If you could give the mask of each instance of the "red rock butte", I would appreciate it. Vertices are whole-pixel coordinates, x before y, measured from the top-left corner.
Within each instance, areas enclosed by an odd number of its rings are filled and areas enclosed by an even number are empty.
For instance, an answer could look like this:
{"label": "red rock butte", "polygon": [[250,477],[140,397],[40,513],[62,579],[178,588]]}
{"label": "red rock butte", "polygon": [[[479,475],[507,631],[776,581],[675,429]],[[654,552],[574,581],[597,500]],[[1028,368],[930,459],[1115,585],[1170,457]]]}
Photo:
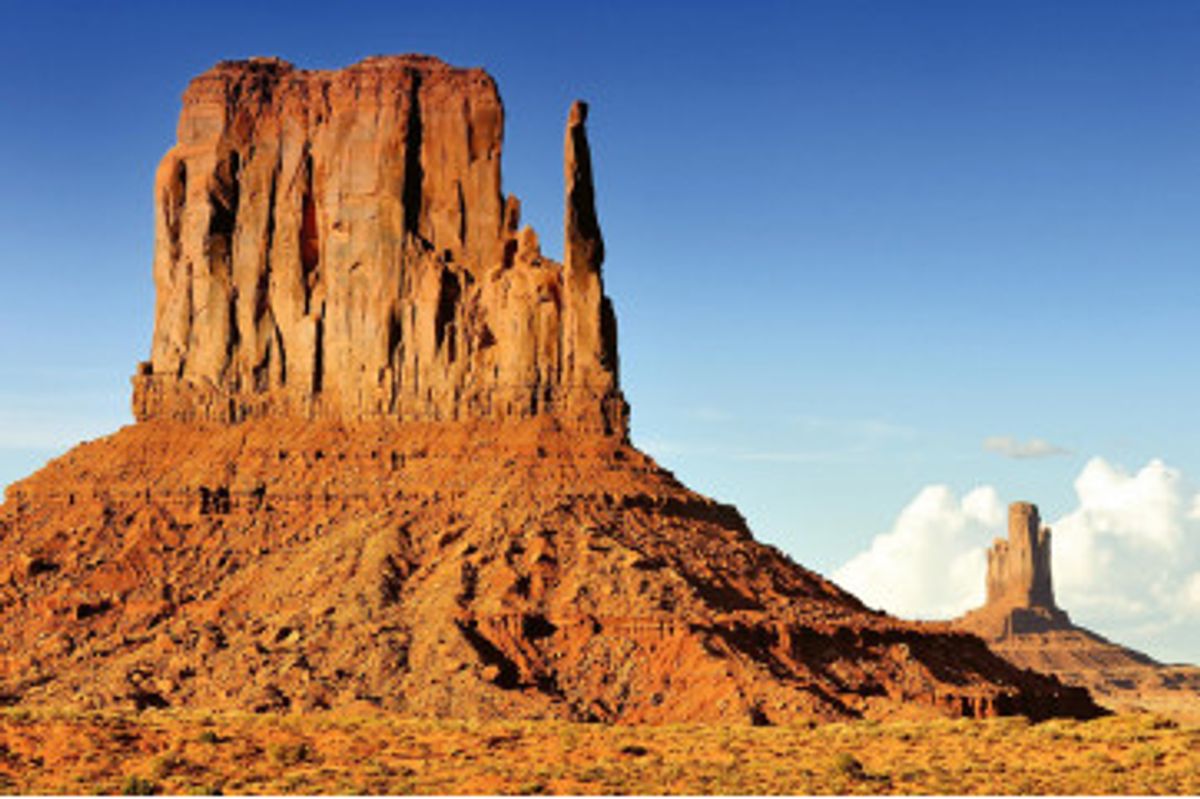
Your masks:
{"label": "red rock butte", "polygon": [[624,435],[627,415],[618,384],[615,316],[600,280],[604,249],[595,209],[584,103],[571,107],[565,138],[565,258],[561,265],[542,255],[535,232],[520,228],[520,203],[500,187],[504,110],[493,79],[480,69],[455,69],[431,57],[372,58],[342,71],[304,71],[274,58],[224,63],[193,81],[185,93],[176,144],[162,161],[156,178],[155,325],[151,356],[134,377],[135,418],[234,421],[266,416],[351,420],[383,416],[412,422],[549,415],[576,426]]}
{"label": "red rock butte", "polygon": [[753,538],[737,510],[692,492],[630,443],[618,378],[615,316],[601,284],[603,255],[583,103],[569,109],[565,140],[565,254],[561,264],[546,257],[499,184],[503,110],[492,78],[421,56],[374,58],[337,72],[309,72],[270,58],[223,63],[193,81],[184,96],[177,143],[163,160],[156,182],[155,325],[151,356],[134,377],[135,424],[72,450],[8,490],[0,520],[0,702],[30,706],[314,710],[367,705],[419,716],[541,718],[635,722],[772,722],[905,715],[1091,715],[1099,712],[1086,692],[1001,661],[976,637],[944,625],[905,622],[867,609],[853,596]]}

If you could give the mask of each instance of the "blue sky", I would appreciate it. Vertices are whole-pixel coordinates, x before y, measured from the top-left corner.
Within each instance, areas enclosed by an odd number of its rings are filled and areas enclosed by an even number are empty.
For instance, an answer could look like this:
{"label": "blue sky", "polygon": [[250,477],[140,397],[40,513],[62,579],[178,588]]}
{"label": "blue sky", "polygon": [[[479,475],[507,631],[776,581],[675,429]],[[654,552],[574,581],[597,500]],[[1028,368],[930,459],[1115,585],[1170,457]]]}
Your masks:
{"label": "blue sky", "polygon": [[[374,53],[430,52],[456,64],[485,66],[498,80],[507,110],[505,180],[551,253],[561,249],[561,129],[571,99],[588,99],[602,225],[608,246],[606,277],[620,320],[624,387],[633,407],[633,438],[694,488],[740,506],[758,535],[830,574],[896,526],[898,513],[927,486],[943,484],[958,495],[991,485],[1001,500],[1036,500],[1051,521],[1082,507],[1073,484],[1094,457],[1134,474],[1156,458],[1178,472],[1186,567],[1199,569],[1189,506],[1200,470],[1200,371],[1194,367],[1200,326],[1200,4],[1192,2],[1002,2],[520,3],[282,3],[5,3],[0,57],[0,485],[18,478],[72,443],[128,424],[128,377],[147,352],[152,322],[152,179],[157,161],[170,145],[186,80],[221,59],[272,53],[306,67],[337,68]],[[1017,459],[984,447],[985,438],[1006,436],[1013,448],[1036,437],[1062,453]],[[1108,630],[1117,623],[1100,612],[1084,620]],[[1170,654],[1200,659],[1196,645]]]}

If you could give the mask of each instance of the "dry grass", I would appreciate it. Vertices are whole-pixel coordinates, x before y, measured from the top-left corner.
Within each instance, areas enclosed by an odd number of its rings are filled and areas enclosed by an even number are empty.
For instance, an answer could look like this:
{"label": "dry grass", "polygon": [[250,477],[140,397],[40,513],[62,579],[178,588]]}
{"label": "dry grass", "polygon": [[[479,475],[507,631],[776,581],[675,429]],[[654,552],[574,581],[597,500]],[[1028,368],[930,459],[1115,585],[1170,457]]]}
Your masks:
{"label": "dry grass", "polygon": [[856,723],[790,727],[710,726],[611,727],[550,722],[466,722],[407,720],[385,715],[208,715],[155,712],[133,717],[107,715],[81,716],[13,711],[0,713],[0,793],[210,794],[215,793],[353,794],[472,793],[533,794],[823,794],[1085,794],[1200,793],[1200,726],[1181,726],[1159,717],[1121,716],[1086,723],[1058,721],[1032,725],[1023,720]]}

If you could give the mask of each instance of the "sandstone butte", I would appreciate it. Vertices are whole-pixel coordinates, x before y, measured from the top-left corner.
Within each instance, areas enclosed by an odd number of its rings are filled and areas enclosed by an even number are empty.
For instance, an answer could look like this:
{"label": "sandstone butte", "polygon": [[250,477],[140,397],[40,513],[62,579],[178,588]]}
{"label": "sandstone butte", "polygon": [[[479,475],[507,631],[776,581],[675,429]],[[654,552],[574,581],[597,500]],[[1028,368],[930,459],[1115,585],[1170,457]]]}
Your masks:
{"label": "sandstone butte", "polygon": [[753,537],[738,511],[690,491],[630,443],[618,374],[615,315],[601,283],[603,257],[583,103],[570,108],[565,135],[565,253],[561,264],[545,256],[499,182],[504,109],[490,75],[412,55],[369,59],[341,71],[304,71],[276,59],[224,62],[193,80],[184,95],[177,142],[163,160],[156,179],[155,323],[151,355],[133,377],[134,425],[75,448],[9,489],[0,516],[0,685],[4,704],[88,709],[179,707],[268,711],[374,706],[414,716],[660,722],[773,722],[907,715],[1093,715],[1100,712],[1085,690],[1015,667],[994,655],[978,637],[944,625],[905,622],[868,609],[852,596]]}
{"label": "sandstone butte", "polygon": [[997,653],[1017,666],[1055,675],[1068,684],[1087,688],[1102,706],[1118,711],[1150,711],[1200,720],[1200,667],[1162,664],[1144,654],[1119,645],[1073,623],[1068,614],[1057,606],[1053,590],[1050,528],[1042,526],[1037,506],[1023,501],[1009,505],[1008,539],[997,539],[989,550],[985,604],[956,621],[958,626],[981,635]]}

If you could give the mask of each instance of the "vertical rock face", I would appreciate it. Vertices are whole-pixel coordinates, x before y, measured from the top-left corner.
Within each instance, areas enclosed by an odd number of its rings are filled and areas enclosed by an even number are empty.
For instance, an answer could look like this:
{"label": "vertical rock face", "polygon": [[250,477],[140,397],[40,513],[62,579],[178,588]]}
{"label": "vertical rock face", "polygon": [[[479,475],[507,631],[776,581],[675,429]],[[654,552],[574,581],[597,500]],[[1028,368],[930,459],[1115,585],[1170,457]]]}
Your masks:
{"label": "vertical rock face", "polygon": [[156,180],[155,329],[150,360],[134,376],[134,412],[139,420],[162,418],[232,422],[263,415],[352,419],[383,416],[416,421],[551,415],[572,426],[624,435],[627,412],[618,384],[614,317],[600,278],[603,247],[596,216],[583,104],[571,108],[566,140],[566,264],[543,257],[532,229],[520,229],[519,202],[502,194],[500,172],[504,112],[495,84],[483,70],[453,68],[432,57],[374,57],[342,71],[301,71],[276,58],[223,63],[193,81],[185,93],[177,143],[162,160]]}
{"label": "vertical rock face", "polygon": [[987,595],[985,605],[962,618],[961,624],[987,638],[1000,639],[1019,633],[1052,629],[1070,625],[1068,615],[1057,607],[1053,592],[1051,566],[1051,530],[1041,524],[1037,505],[1025,502],[1016,502],[1009,505],[1008,538],[995,540],[988,552]]}
{"label": "vertical rock face", "polygon": [[1055,608],[1051,575],[1050,550],[1050,528],[1041,525],[1037,505],[1017,501],[1009,506],[1008,540],[997,539],[988,552],[987,601],[989,605],[1009,605],[1015,607],[1034,607]]}

